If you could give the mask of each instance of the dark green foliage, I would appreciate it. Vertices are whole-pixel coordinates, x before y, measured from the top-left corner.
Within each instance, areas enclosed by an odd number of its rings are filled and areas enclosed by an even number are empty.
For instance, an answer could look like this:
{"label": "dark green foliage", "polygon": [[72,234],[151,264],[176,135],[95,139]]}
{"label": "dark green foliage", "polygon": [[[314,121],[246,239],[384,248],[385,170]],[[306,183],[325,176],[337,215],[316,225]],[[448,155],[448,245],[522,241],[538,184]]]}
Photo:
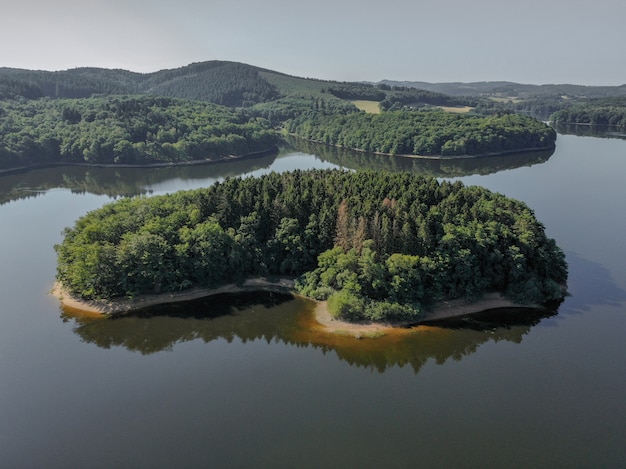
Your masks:
{"label": "dark green foliage", "polygon": [[371,85],[360,83],[349,83],[330,87],[325,90],[329,93],[341,99],[350,100],[362,100],[381,101],[385,99],[387,95],[385,92]]}
{"label": "dark green foliage", "polygon": [[479,155],[529,149],[550,148],[554,146],[556,138],[556,132],[548,126],[531,118],[519,115],[507,114],[482,117],[438,111],[411,112],[406,110],[377,114],[355,113],[347,115],[327,115],[320,113],[311,113],[292,119],[285,124],[289,132],[303,138],[333,145],[370,152],[376,152],[395,155]]}
{"label": "dark green foliage", "polygon": [[[131,94],[139,92],[138,84],[144,75],[122,70],[111,70],[96,68],[80,68],[64,71],[35,71],[18,69],[0,68],[0,97],[5,98],[19,96],[31,99],[43,97],[60,98],[86,98],[94,95],[115,94]],[[11,83],[19,83],[21,88],[11,87]]]}
{"label": "dark green foliage", "polygon": [[187,101],[170,98],[138,96],[58,100],[14,101],[0,102],[0,169],[49,162],[76,162],[102,164],[136,164],[172,162],[217,158],[224,155],[240,155],[270,148],[277,143],[277,138],[268,121],[254,117],[248,113],[208,103]]}
{"label": "dark green foliage", "polygon": [[544,234],[544,229],[526,205],[486,190],[404,173],[315,171],[269,174],[259,178],[231,179],[204,189],[151,198],[125,199],[109,204],[79,219],[73,229],[67,229],[62,243],[56,247],[58,258],[58,280],[74,293],[88,299],[180,290],[197,286],[215,286],[259,275],[301,276],[297,284],[302,293],[318,299],[327,299],[334,314],[352,319],[395,320],[414,319],[436,301],[455,298],[478,298],[486,292],[499,291],[522,303],[540,303],[562,297],[568,272],[562,251]]}
{"label": "dark green foliage", "polygon": [[245,64],[225,62],[207,62],[188,66],[170,73],[164,72],[157,74],[151,79],[141,85],[150,94],[211,102],[231,107],[250,106],[256,103],[268,101],[279,97],[278,91],[260,76],[258,69]]}
{"label": "dark green foliage", "polygon": [[31,99],[43,97],[58,98],[84,98],[101,95],[146,94],[211,102],[229,106],[247,106],[279,97],[279,91],[259,75],[259,68],[244,64],[220,61],[211,61],[191,64],[185,67],[146,74],[135,73],[124,70],[113,70],[97,68],[80,68],[55,72],[0,68],[0,100],[19,96]]}
{"label": "dark green foliage", "polygon": [[249,110],[255,115],[267,119],[275,126],[281,126],[286,121],[296,118],[304,118],[318,114],[327,115],[340,115],[359,112],[358,108],[354,104],[329,95],[321,95],[317,97],[295,95],[256,105]]}

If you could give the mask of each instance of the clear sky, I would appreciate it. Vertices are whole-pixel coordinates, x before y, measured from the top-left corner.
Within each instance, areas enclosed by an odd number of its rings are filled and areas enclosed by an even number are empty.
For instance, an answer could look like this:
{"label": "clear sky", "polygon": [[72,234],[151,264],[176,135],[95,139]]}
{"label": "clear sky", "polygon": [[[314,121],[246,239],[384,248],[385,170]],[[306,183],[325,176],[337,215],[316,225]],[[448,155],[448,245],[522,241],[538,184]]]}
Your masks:
{"label": "clear sky", "polygon": [[50,70],[92,66],[147,72],[208,60],[233,60],[304,77],[352,81],[385,79],[434,82],[503,80],[533,84],[564,83],[595,85],[620,85],[626,83],[626,0],[377,0],[319,0],[303,2],[278,0],[0,0],[0,66]]}

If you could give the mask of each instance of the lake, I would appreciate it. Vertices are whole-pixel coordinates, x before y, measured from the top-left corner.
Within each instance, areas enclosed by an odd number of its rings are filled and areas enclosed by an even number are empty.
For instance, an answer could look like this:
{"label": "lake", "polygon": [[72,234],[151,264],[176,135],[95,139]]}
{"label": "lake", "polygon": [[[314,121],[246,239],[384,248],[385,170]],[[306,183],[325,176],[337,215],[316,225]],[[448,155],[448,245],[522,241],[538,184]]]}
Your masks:
{"label": "lake", "polygon": [[[225,164],[160,169],[56,168],[0,176],[0,468],[220,467],[429,467],[534,467],[626,467],[626,183],[626,140],[559,134],[555,152],[457,161],[398,160],[304,145],[257,159]],[[360,340],[319,332],[311,317],[312,304],[304,299],[272,293],[223,296],[108,321],[63,310],[50,294],[57,262],[53,246],[78,217],[120,196],[160,194],[210,185],[221,178],[295,169],[334,167],[406,170],[480,185],[526,202],[568,257],[570,296],[554,311],[543,314],[509,312],[506,324],[489,314],[383,338]]]}

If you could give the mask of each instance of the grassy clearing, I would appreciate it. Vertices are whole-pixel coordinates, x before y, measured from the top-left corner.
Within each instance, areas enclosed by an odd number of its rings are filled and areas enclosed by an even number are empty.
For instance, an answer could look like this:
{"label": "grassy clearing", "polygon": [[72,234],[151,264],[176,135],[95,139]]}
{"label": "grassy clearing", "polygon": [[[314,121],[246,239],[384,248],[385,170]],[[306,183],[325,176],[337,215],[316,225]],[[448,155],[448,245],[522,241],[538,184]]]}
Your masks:
{"label": "grassy clearing", "polygon": [[516,103],[522,102],[524,100],[514,97],[497,97],[491,96],[493,97],[489,97],[489,99],[496,102],[505,103],[509,102]]}
{"label": "grassy clearing", "polygon": [[455,106],[453,107],[439,106],[439,108],[447,112],[458,113],[464,113],[468,112],[473,109],[475,109],[473,107],[465,106]]}
{"label": "grassy clearing", "polygon": [[377,114],[381,113],[378,101],[358,100],[353,100],[352,103],[359,109],[368,113]]}

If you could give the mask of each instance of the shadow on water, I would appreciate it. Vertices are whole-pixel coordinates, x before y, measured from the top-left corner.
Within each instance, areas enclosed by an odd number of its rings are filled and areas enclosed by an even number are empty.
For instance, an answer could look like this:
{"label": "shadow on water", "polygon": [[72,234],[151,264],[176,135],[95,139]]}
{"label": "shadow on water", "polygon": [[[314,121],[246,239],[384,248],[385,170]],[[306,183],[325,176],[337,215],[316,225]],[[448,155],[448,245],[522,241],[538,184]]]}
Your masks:
{"label": "shadow on water", "polygon": [[277,154],[269,154],[261,156],[232,161],[190,166],[173,166],[157,168],[128,168],[73,166],[66,166],[36,169],[25,172],[5,175],[0,177],[0,205],[15,200],[30,198],[55,188],[66,188],[75,193],[88,193],[112,197],[123,197],[140,195],[149,193],[148,187],[173,179],[194,180],[215,179],[238,176],[255,170],[269,167],[276,159]]}
{"label": "shadow on water", "polygon": [[483,175],[490,174],[505,170],[545,163],[554,154],[554,149],[550,150],[513,153],[497,156],[490,156],[470,158],[455,158],[433,159],[378,155],[349,150],[306,141],[292,137],[287,137],[286,140],[293,148],[303,152],[317,155],[320,159],[343,167],[356,170],[367,169],[383,170],[392,172],[407,171],[428,176],[439,177],[460,177],[478,174]]}
{"label": "shadow on water", "polygon": [[582,313],[590,310],[596,306],[618,306],[626,303],[626,291],[614,281],[609,270],[599,263],[584,259],[573,252],[566,252],[569,272],[568,277],[568,290],[570,294],[560,312],[565,314]]}
{"label": "shadow on water", "polygon": [[74,332],[85,342],[102,348],[121,347],[144,354],[173,350],[176,344],[200,339],[206,343],[220,339],[230,342],[237,340],[243,343],[257,340],[318,349],[325,353],[334,353],[339,359],[352,365],[382,372],[394,367],[410,366],[416,374],[430,359],[441,365],[448,360],[459,360],[475,352],[482,344],[492,341],[506,341],[519,344],[525,335],[544,318],[555,315],[557,310],[498,309],[468,318],[411,327],[393,329],[382,336],[358,340],[351,336],[328,332],[315,320],[314,311],[316,303],[301,297],[295,297],[289,294],[262,291],[219,295],[189,302],[154,307],[128,315],[109,317],[82,316],[66,311],[62,313],[64,321],[73,322]]}

